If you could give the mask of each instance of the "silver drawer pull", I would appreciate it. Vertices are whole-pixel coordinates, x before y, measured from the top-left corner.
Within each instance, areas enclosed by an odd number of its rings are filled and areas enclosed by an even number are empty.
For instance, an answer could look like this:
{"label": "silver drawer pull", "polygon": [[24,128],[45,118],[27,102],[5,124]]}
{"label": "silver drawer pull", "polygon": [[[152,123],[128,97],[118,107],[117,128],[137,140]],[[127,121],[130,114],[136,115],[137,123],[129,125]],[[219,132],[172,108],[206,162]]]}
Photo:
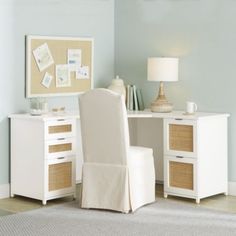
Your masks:
{"label": "silver drawer pull", "polygon": [[65,121],[65,119],[57,119],[57,121]]}
{"label": "silver drawer pull", "polygon": [[176,158],[185,158],[182,156],[176,156]]}
{"label": "silver drawer pull", "polygon": [[175,120],[179,120],[179,121],[184,119],[180,118],[175,118]]}
{"label": "silver drawer pull", "polygon": [[66,158],[64,157],[58,157],[57,159],[59,160],[64,159]]}
{"label": "silver drawer pull", "polygon": [[65,140],[65,138],[59,138],[56,140]]}

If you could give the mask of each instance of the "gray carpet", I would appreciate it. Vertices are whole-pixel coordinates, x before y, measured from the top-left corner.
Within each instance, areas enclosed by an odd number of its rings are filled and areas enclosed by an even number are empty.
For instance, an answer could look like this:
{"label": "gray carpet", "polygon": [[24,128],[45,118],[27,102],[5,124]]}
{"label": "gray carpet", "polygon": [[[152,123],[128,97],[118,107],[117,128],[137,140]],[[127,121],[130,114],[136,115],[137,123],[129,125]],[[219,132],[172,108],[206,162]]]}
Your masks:
{"label": "gray carpet", "polygon": [[149,236],[153,235],[158,236],[172,235],[174,236],[185,235],[189,236],[194,235],[202,235],[200,236],[210,235],[219,236],[236,235],[236,215],[204,209],[200,207],[188,204],[177,202],[172,200],[158,199],[156,203],[144,207],[132,214],[123,214],[109,211],[89,210],[83,210],[78,208],[78,202],[73,202],[51,207],[47,207],[31,211],[3,217],[0,218],[0,236],[23,236],[64,235],[68,236],[72,235],[85,236],[89,236],[94,235],[99,236],[134,235]]}

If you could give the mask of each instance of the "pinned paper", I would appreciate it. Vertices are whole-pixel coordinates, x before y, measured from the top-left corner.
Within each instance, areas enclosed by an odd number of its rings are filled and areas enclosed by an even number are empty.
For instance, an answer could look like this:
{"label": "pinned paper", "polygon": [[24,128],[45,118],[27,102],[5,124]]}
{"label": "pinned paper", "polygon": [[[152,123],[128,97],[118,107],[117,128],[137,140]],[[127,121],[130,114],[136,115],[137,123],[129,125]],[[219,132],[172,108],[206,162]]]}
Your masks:
{"label": "pinned paper", "polygon": [[76,79],[89,79],[89,66],[84,66],[77,68],[76,73]]}
{"label": "pinned paper", "polygon": [[52,80],[53,78],[52,74],[51,76],[48,72],[46,72],[43,78],[42,82],[41,82],[44,87],[49,88]]}
{"label": "pinned paper", "polygon": [[35,60],[40,72],[44,70],[50,66],[50,65],[54,64],[54,61],[51,53],[48,47],[47,43],[45,43],[43,44],[34,50],[33,49],[33,53]]}
{"label": "pinned paper", "polygon": [[70,72],[69,67],[66,63],[65,65],[56,65],[56,87],[67,87],[71,86]]}
{"label": "pinned paper", "polygon": [[81,49],[68,49],[67,62],[70,67],[70,71],[76,71],[77,69],[77,68],[81,67],[82,53]]}

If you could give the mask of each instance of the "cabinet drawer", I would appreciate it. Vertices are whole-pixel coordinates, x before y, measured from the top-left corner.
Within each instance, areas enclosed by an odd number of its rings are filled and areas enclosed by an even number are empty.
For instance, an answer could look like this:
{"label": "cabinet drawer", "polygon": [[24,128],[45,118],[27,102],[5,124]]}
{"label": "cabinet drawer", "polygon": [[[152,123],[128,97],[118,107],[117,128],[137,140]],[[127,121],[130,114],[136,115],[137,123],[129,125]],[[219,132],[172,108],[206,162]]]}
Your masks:
{"label": "cabinet drawer", "polygon": [[45,122],[45,139],[53,139],[63,137],[71,137],[75,136],[76,129],[75,131],[76,124],[75,119],[56,119],[54,120]]}
{"label": "cabinet drawer", "polygon": [[59,138],[56,140],[52,140],[46,141],[45,146],[45,155],[46,159],[51,159],[59,157],[63,157],[75,155],[76,154],[75,141],[77,139],[73,138]]}
{"label": "cabinet drawer", "polygon": [[76,158],[73,157],[69,158],[62,158],[54,160],[48,160],[46,163],[46,168],[45,168],[47,173],[46,175],[47,177],[45,187],[46,187],[47,197],[49,197],[55,195],[66,194],[71,192],[74,191],[75,187],[75,159]]}
{"label": "cabinet drawer", "polygon": [[197,128],[196,130],[197,125],[196,121],[192,120],[181,120],[169,119],[165,119],[164,124],[164,149],[165,155],[175,155],[191,157],[196,157],[197,155],[197,144],[196,140],[197,134],[196,135],[197,130]]}
{"label": "cabinet drawer", "polygon": [[164,186],[164,190],[165,192],[169,192],[177,194],[184,194],[192,196],[195,195],[196,191],[196,178],[197,164],[196,160],[195,160],[191,158],[184,158],[170,157],[166,156],[164,162],[164,173],[165,177]]}

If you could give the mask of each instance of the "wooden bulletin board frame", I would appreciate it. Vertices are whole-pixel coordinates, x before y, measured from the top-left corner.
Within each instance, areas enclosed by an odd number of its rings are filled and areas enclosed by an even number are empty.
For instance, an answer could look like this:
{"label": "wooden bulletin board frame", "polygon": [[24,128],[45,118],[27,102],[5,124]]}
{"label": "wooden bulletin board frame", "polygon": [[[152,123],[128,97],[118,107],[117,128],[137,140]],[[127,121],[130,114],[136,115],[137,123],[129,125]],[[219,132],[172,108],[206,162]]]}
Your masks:
{"label": "wooden bulletin board frame", "polygon": [[[77,95],[93,88],[93,60],[94,42],[93,38],[64,37],[39,36],[28,35],[26,38],[26,97],[30,98],[35,97],[67,96]],[[58,70],[58,66],[63,65],[68,65],[68,49],[73,50],[79,50],[81,53],[81,68],[86,68],[86,72],[88,72],[86,78],[78,78],[77,72],[72,70],[69,74],[69,79],[67,84],[63,86],[58,86]],[[43,46],[44,48],[45,44],[49,51],[48,55],[51,55],[52,61],[44,67],[39,65],[40,60],[37,62],[37,57],[35,56],[35,52],[39,48]],[[42,84],[46,74],[51,76],[50,82],[46,87]]]}

